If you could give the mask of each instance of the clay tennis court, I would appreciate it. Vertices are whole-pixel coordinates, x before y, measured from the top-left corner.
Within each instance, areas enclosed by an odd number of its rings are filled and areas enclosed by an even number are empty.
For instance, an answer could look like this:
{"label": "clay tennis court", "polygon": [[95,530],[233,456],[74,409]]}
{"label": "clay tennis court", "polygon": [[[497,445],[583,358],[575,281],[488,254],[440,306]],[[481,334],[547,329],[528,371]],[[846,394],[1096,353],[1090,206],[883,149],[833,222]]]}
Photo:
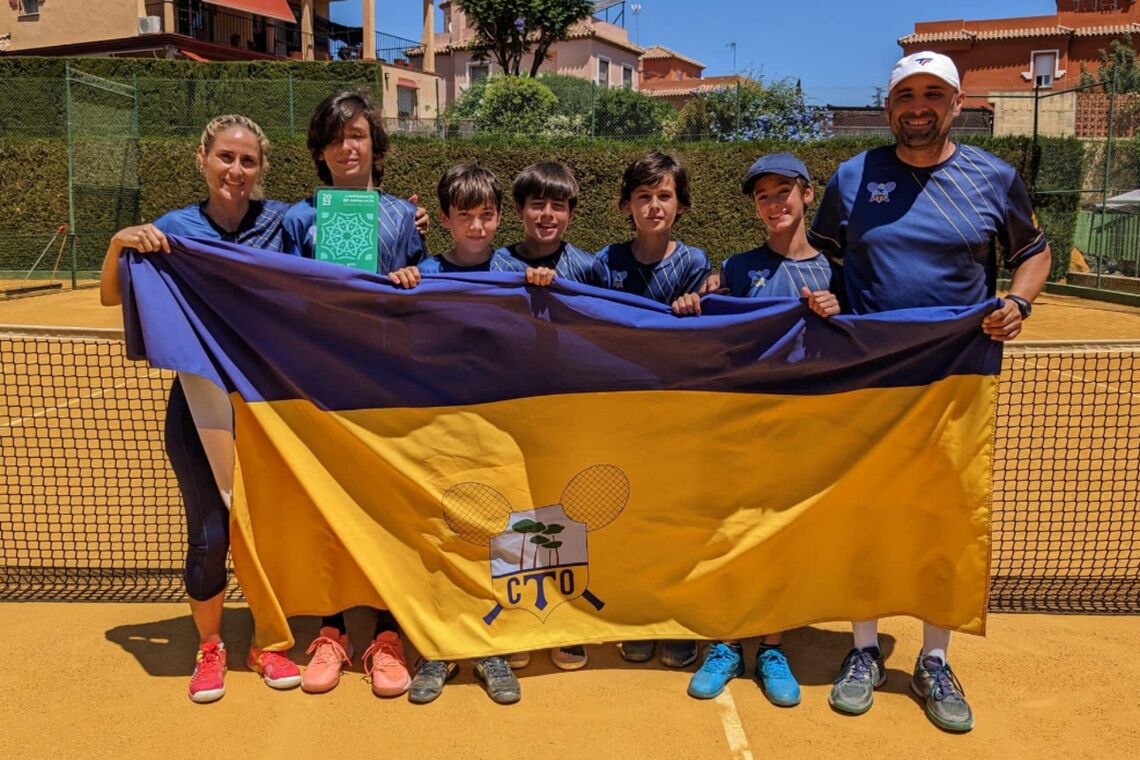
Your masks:
{"label": "clay tennis court", "polygon": [[[520,673],[525,699],[511,708],[492,704],[467,665],[438,701],[425,707],[373,697],[356,667],[331,694],[274,693],[243,666],[252,621],[243,604],[231,605],[224,625],[231,656],[226,698],[210,706],[193,705],[184,694],[197,638],[184,604],[0,602],[0,631],[7,655],[7,688],[0,690],[0,756],[44,757],[357,756],[472,756],[756,758],[821,756],[1130,757],[1140,752],[1140,714],[1131,687],[1140,677],[1140,617],[993,614],[986,638],[956,636],[951,657],[978,717],[977,729],[964,737],[945,734],[931,726],[906,688],[922,634],[914,620],[889,619],[880,627],[890,676],[871,713],[855,719],[832,712],[825,701],[832,676],[851,642],[844,624],[800,628],[787,636],[788,655],[804,690],[803,704],[793,709],[772,708],[751,679],[737,679],[717,702],[701,703],[685,696],[688,672],[625,664],[612,646],[590,647],[591,667],[576,673],[558,673],[542,652]],[[1117,428],[1072,423],[1062,431],[1048,428],[1059,412],[1046,406],[1023,410],[1032,434],[995,442],[1009,452],[995,472],[995,516],[1020,494],[1002,490],[1002,479],[1037,477],[1036,511],[1008,512],[1027,525],[994,524],[995,554],[1006,535],[1035,530],[1040,538],[1007,556],[1065,592],[1069,574],[1137,587],[1138,516],[1120,510],[1135,507],[1140,410],[1132,381],[1101,382],[1094,364],[1055,366],[1037,354],[1009,353],[1007,382],[1033,383],[1034,391],[1058,404],[1079,391],[1084,403],[1112,410]],[[96,462],[81,464],[98,442],[56,409],[90,408],[104,435],[160,441],[161,407],[142,408],[126,394],[128,387],[149,382],[149,368],[121,363],[118,369],[100,369],[99,385],[112,390],[77,396],[2,380],[0,393],[33,398],[31,415],[59,421],[47,435],[97,490],[106,470]],[[1140,309],[1044,295],[1026,325],[1025,340],[1140,340]],[[91,525],[77,506],[57,504],[41,529],[57,539],[70,530],[90,539],[110,530],[136,543],[138,568],[163,562],[148,552],[148,540],[129,531],[139,515],[177,536],[181,515],[148,512],[147,499],[166,500],[143,475],[132,479],[131,510],[116,515],[112,525]],[[118,310],[99,308],[96,292],[87,290],[0,302],[0,324],[118,326]],[[9,444],[19,419],[1,419],[5,474],[24,465],[26,453]],[[51,361],[81,378],[90,346]],[[349,616],[350,632],[358,643],[368,635],[366,615]],[[298,618],[294,627],[299,642],[315,635],[316,619]],[[1070,452],[1092,449],[1105,465],[1092,471]],[[1099,558],[1114,543],[1129,561],[1108,568]],[[63,565],[98,565],[99,559],[76,552]],[[44,502],[52,499],[53,483],[35,482]],[[0,549],[0,567],[10,562],[7,540]],[[120,503],[122,494],[105,493],[107,503]],[[0,505],[0,520],[14,505]],[[1011,601],[1026,596],[1013,587]]]}

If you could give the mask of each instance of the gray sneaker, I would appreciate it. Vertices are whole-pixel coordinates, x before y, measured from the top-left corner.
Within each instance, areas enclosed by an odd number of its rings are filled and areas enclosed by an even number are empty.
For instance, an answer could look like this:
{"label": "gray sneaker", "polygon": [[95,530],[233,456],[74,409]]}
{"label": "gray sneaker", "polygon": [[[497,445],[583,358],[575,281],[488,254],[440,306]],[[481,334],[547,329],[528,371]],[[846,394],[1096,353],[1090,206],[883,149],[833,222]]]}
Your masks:
{"label": "gray sneaker", "polygon": [[852,649],[845,658],[838,675],[829,694],[828,701],[833,708],[841,712],[857,715],[867,712],[873,704],[873,690],[884,685],[886,681],[886,671],[881,653],[876,646],[865,649]]}
{"label": "gray sneaker", "polygon": [[500,656],[489,656],[476,661],[474,667],[475,673],[480,680],[484,681],[488,693],[494,702],[501,704],[511,704],[519,701],[521,697],[521,685],[513,673],[506,659]]}
{"label": "gray sneaker", "polygon": [[925,711],[929,719],[937,726],[947,731],[960,732],[969,732],[974,726],[974,717],[966,699],[960,683],[948,664],[935,657],[921,657],[917,660],[911,683],[911,690],[921,699],[925,700]]}
{"label": "gray sneaker", "polygon": [[626,641],[620,643],[619,648],[622,657],[625,661],[638,663],[649,661],[654,655],[657,641],[652,640],[647,641]]}
{"label": "gray sneaker", "polygon": [[415,675],[411,682],[408,693],[410,702],[420,704],[429,703],[439,697],[446,682],[455,676],[458,672],[458,666],[456,662],[427,660],[420,662]]}
{"label": "gray sneaker", "polygon": [[672,668],[683,668],[695,662],[698,656],[698,649],[696,640],[669,640],[662,643],[661,663]]}

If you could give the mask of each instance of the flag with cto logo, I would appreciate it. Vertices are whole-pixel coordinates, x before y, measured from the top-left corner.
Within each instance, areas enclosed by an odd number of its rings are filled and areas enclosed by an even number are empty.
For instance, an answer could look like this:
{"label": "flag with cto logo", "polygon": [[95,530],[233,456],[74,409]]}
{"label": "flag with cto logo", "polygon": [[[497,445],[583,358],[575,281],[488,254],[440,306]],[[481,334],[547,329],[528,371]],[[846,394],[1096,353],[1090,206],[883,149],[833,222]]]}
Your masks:
{"label": "flag with cto logo", "polygon": [[291,645],[288,617],[367,605],[390,609],[425,656],[467,657],[568,644],[639,639],[747,637],[816,622],[906,614],[960,631],[983,633],[987,591],[993,410],[1001,350],[979,327],[995,303],[822,320],[796,300],[707,298],[699,317],[678,318],[659,304],[571,283],[531,288],[515,273],[427,277],[414,291],[397,290],[381,275],[236,246],[173,239],[173,254],[123,257],[124,311],[130,354],[151,364],[201,376],[225,391],[234,409],[237,460],[230,519],[234,565],[255,619],[258,646]]}

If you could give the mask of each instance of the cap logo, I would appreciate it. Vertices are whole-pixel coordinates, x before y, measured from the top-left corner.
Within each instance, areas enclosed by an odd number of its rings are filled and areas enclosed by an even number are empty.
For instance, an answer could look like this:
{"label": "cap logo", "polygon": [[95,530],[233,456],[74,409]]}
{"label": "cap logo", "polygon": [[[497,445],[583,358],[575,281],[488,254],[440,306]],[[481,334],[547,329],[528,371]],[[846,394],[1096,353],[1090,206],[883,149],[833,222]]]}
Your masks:
{"label": "cap logo", "polygon": [[917,64],[924,66],[934,60],[930,57],[924,57],[922,58],[918,58],[914,59]]}

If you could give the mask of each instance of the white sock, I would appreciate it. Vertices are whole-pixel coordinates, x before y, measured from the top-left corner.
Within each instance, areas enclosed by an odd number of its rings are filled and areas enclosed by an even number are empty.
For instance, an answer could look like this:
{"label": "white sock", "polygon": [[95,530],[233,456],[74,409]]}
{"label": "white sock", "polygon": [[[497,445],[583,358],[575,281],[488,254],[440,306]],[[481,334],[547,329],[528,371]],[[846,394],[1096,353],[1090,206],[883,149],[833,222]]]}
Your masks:
{"label": "white sock", "polygon": [[951,630],[924,623],[923,640],[923,646],[922,650],[923,656],[937,657],[944,665],[947,661],[947,651],[951,636]]}
{"label": "white sock", "polygon": [[852,623],[853,634],[854,638],[854,648],[859,649],[866,649],[872,647],[879,648],[877,624],[878,620],[870,620],[866,621],[856,621]]}

